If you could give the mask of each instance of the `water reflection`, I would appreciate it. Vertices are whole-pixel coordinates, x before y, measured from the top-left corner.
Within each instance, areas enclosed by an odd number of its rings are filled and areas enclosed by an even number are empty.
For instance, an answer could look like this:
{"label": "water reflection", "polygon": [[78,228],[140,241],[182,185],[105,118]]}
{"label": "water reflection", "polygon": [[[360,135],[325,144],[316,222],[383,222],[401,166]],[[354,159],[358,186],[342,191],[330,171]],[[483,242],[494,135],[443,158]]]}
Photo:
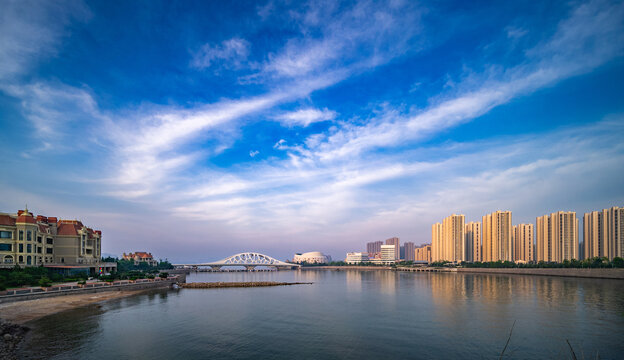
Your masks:
{"label": "water reflection", "polygon": [[90,306],[39,320],[25,354],[30,358],[143,358],[158,359],[181,358],[322,358],[326,359],[427,358],[497,358],[507,338],[511,324],[516,323],[508,351],[512,358],[568,358],[566,339],[579,351],[592,359],[599,350],[601,358],[615,358],[624,351],[624,345],[620,340],[624,322],[624,302],[621,281],[544,277],[440,273],[400,273],[388,271],[327,270],[308,270],[258,273],[207,273],[191,274],[187,281],[294,281],[315,283],[311,285],[262,288],[190,289],[156,291],[108,303],[100,308]]}

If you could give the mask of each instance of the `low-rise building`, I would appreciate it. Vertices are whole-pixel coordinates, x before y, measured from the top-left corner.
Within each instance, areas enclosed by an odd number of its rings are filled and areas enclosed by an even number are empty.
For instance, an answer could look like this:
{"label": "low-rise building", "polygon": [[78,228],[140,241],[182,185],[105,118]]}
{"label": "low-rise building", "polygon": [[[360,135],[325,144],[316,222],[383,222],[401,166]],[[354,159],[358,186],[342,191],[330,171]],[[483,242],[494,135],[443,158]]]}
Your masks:
{"label": "low-rise building", "polygon": [[44,266],[57,269],[70,268],[78,268],[88,269],[90,273],[107,272],[113,270],[111,264],[106,263],[106,269],[101,269],[101,248],[102,232],[85,226],[79,220],[66,220],[40,215],[34,216],[27,208],[14,214],[6,213],[0,213],[0,267],[27,266]]}
{"label": "low-rise building", "polygon": [[313,252],[299,253],[294,254],[293,261],[295,263],[322,264],[330,263],[332,261],[331,256],[322,253],[317,251]]}
{"label": "low-rise building", "polygon": [[133,261],[136,266],[142,262],[144,262],[151,266],[156,266],[158,265],[158,261],[154,259],[151,253],[143,252],[136,252],[134,253],[128,253],[130,254],[123,253],[122,257],[124,261],[125,260],[129,260]]}
{"label": "low-rise building", "polygon": [[351,252],[346,254],[346,257],[345,262],[348,264],[357,264],[365,262],[369,262],[369,258],[368,253],[362,252]]}

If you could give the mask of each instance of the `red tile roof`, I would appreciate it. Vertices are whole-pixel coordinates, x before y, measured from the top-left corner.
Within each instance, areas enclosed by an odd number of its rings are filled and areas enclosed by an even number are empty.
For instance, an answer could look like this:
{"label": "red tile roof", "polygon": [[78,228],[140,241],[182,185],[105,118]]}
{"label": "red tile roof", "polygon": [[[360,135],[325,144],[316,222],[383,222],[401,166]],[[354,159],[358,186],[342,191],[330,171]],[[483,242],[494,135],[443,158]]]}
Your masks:
{"label": "red tile roof", "polygon": [[0,225],[10,226],[14,226],[15,224],[15,218],[12,217],[8,215],[0,215]]}
{"label": "red tile roof", "polygon": [[36,220],[31,216],[25,215],[21,215],[17,217],[16,223],[27,223],[36,224]]}
{"label": "red tile roof", "polygon": [[59,222],[59,225],[57,231],[57,235],[64,235],[77,236],[78,232],[81,228],[76,224],[61,222]]}

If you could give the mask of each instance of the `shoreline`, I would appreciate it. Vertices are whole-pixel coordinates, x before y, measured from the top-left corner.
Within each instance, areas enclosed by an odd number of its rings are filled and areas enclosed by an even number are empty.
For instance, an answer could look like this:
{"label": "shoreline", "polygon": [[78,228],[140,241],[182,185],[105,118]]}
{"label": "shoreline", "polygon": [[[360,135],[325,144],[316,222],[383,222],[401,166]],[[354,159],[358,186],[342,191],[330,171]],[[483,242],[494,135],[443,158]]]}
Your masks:
{"label": "shoreline", "polygon": [[62,296],[25,300],[0,304],[0,320],[6,322],[19,325],[26,325],[30,322],[51,315],[65,311],[81,307],[117,299],[123,298],[147,292],[155,289],[141,289],[131,290],[126,290],[112,291],[93,293],[74,294]]}
{"label": "shoreline", "polygon": [[388,270],[400,272],[426,272],[449,273],[473,273],[484,274],[507,275],[544,276],[579,278],[608,279],[615,280],[624,280],[624,269],[620,268],[522,268],[448,268],[440,267],[434,268],[430,267],[398,268],[375,266],[316,266],[312,267],[302,267],[301,270],[331,270],[335,271],[346,270],[362,270],[366,271],[377,270]]}

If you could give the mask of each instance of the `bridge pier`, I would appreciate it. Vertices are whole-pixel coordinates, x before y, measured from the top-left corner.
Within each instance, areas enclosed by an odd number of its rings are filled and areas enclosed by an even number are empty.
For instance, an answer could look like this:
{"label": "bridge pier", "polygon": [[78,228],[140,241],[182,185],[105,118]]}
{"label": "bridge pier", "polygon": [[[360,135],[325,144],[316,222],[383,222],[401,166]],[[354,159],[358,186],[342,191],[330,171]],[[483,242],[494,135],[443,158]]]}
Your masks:
{"label": "bridge pier", "polygon": [[210,266],[212,271],[219,271],[221,270],[221,266]]}
{"label": "bridge pier", "polygon": [[257,266],[252,266],[249,265],[245,266],[246,270],[249,271],[253,271],[256,267]]}

